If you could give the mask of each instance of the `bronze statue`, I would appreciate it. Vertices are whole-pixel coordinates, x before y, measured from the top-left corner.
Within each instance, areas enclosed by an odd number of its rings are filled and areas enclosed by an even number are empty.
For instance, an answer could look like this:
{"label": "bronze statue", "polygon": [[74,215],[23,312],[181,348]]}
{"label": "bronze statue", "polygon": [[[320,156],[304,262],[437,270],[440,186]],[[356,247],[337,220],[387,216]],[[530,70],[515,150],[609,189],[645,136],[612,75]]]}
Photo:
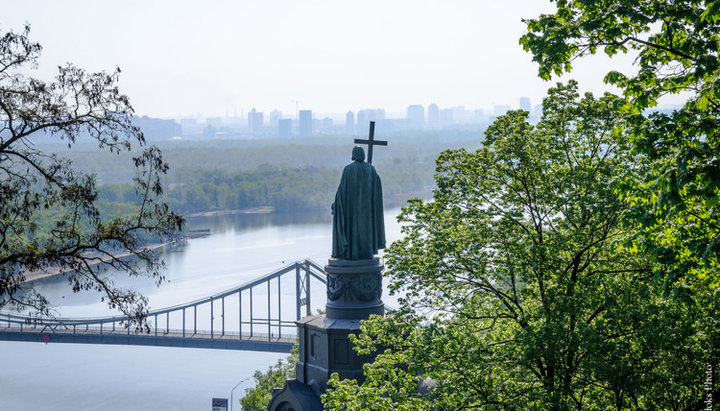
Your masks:
{"label": "bronze statue", "polygon": [[383,214],[382,188],[380,179],[373,165],[365,161],[365,153],[362,147],[356,146],[351,153],[353,162],[344,168],[340,184],[336,192],[335,201],[332,206],[333,218],[333,236],[332,257],[347,260],[371,259],[379,250],[385,248],[385,234]]}

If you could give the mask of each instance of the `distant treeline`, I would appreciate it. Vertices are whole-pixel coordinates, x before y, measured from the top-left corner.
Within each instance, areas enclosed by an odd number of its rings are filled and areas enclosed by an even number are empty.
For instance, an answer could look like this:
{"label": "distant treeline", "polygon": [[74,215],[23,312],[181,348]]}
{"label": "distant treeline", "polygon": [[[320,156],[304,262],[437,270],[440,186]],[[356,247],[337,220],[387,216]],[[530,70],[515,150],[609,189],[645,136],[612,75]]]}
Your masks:
{"label": "distant treeline", "polygon": [[[170,167],[170,177],[183,168],[194,170],[220,170],[232,172],[240,170],[253,170],[265,164],[283,167],[316,167],[341,168],[350,161],[354,137],[344,136],[324,136],[293,140],[221,140],[164,142],[158,145]],[[483,130],[462,131],[458,130],[437,132],[428,131],[375,137],[390,141],[388,146],[376,148],[374,162],[380,166],[383,160],[415,158],[432,164],[440,152],[446,149],[464,147],[471,150],[480,146]],[[98,150],[94,145],[81,145],[69,150],[61,145],[45,146],[44,150],[72,160],[73,167],[80,171],[95,174],[99,184],[112,183],[130,183],[136,172],[131,159],[135,152],[116,154]]]}
{"label": "distant treeline", "polygon": [[[30,229],[19,234],[26,242],[35,241],[42,247],[46,242],[52,238],[54,230],[64,230],[57,224],[71,221],[79,227],[77,231],[85,235],[93,231],[92,222],[82,218],[73,220],[75,216],[72,209],[62,208],[42,209],[33,214]],[[100,199],[95,203],[101,219],[106,223],[116,218],[127,219],[137,215],[139,198],[132,185],[128,184],[114,184],[102,186],[99,191]],[[166,241],[167,239],[145,233],[137,233],[140,241],[146,243],[154,243]]]}
{"label": "distant treeline", "polygon": [[[279,211],[303,209],[330,208],[340,178],[341,168],[314,167],[310,166],[292,168],[264,164],[252,170],[231,172],[218,170],[212,171],[193,170],[184,168],[173,173],[171,180],[166,186],[168,202],[173,209],[181,213],[189,213],[206,211],[243,209],[264,206],[270,206]],[[388,171],[381,174],[386,204],[397,205],[403,199],[417,195],[428,189],[433,181],[433,163],[421,163],[416,161],[396,159],[388,164]],[[109,202],[134,203],[140,198],[132,185],[126,183],[101,185],[99,189],[99,198]]]}
{"label": "distant treeline", "polygon": [[172,208],[182,213],[190,213],[199,211],[240,209],[263,206],[270,206],[277,210],[287,210],[329,207],[332,186],[338,180],[337,171],[326,168],[308,167],[289,168],[267,165],[263,165],[253,170],[233,172],[219,171],[201,171],[184,169],[175,174],[173,180],[178,181],[169,185],[168,201]]}
{"label": "distant treeline", "polygon": [[[344,165],[351,161],[352,136],[325,136],[292,141],[282,140],[225,140],[168,142],[160,145],[164,157],[170,166],[170,173],[163,178],[168,202],[176,211],[186,214],[207,211],[243,209],[264,206],[270,206],[277,210],[314,209],[330,207]],[[481,130],[456,130],[439,133],[430,131],[399,134],[385,137],[391,144],[376,149],[374,164],[382,179],[386,205],[402,205],[407,198],[427,194],[434,181],[435,158],[445,149],[463,147],[471,150],[479,146],[482,136]],[[139,200],[131,182],[136,170],[130,166],[132,153],[117,155],[97,151],[90,147],[75,150],[54,149],[59,155],[69,158],[79,170],[95,174],[99,187],[99,198],[110,203],[134,204]]]}

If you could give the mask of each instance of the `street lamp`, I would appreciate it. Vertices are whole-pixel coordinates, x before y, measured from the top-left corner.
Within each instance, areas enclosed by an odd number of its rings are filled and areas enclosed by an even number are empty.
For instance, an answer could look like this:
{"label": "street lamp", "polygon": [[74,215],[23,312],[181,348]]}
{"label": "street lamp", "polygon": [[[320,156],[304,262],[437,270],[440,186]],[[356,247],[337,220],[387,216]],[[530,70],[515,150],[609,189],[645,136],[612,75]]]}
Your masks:
{"label": "street lamp", "polygon": [[233,410],[234,406],[233,394],[235,389],[241,384],[249,379],[251,377],[248,377],[238,382],[231,390],[231,394],[230,398],[231,408],[230,406],[231,411]]}

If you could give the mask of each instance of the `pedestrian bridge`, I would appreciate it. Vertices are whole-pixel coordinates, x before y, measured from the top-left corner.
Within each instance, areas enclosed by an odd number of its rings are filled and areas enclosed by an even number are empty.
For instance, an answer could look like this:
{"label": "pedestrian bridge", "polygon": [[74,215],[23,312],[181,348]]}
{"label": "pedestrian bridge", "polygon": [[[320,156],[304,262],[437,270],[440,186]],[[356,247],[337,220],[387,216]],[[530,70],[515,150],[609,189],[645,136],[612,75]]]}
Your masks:
{"label": "pedestrian bridge", "polygon": [[184,304],[152,311],[147,316],[150,333],[138,333],[127,327],[128,317],[82,318],[41,318],[5,313],[0,313],[0,340],[54,343],[83,343],[231,349],[279,352],[289,352],[296,339],[295,321],[311,313],[311,288],[314,294],[325,293],[326,274],[323,268],[312,260],[306,259],[288,265],[278,270],[226,291]]}

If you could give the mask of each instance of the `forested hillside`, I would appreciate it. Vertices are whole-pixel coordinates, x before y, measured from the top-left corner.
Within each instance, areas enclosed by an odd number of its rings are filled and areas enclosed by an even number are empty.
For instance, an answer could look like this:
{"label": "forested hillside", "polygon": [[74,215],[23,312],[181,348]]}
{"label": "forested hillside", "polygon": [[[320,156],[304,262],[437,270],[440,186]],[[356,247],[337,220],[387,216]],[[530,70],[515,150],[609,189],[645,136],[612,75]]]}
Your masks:
{"label": "forested hillside", "polygon": [[[166,142],[160,148],[171,169],[165,179],[168,203],[177,211],[187,213],[269,206],[277,210],[325,208],[330,206],[344,165],[349,163],[354,138],[345,136],[329,136],[295,140],[223,140]],[[376,149],[375,165],[382,179],[385,199],[387,206],[401,205],[408,198],[422,196],[429,192],[434,183],[435,158],[442,150],[463,146],[472,148],[480,145],[482,130],[448,131],[393,135],[387,138],[390,142],[389,146]],[[95,173],[99,187],[99,197],[109,202],[134,203],[139,197],[132,186],[133,171],[126,168],[125,153],[120,155],[74,148],[71,152],[55,148],[55,152],[72,160],[75,166],[86,172]]]}

